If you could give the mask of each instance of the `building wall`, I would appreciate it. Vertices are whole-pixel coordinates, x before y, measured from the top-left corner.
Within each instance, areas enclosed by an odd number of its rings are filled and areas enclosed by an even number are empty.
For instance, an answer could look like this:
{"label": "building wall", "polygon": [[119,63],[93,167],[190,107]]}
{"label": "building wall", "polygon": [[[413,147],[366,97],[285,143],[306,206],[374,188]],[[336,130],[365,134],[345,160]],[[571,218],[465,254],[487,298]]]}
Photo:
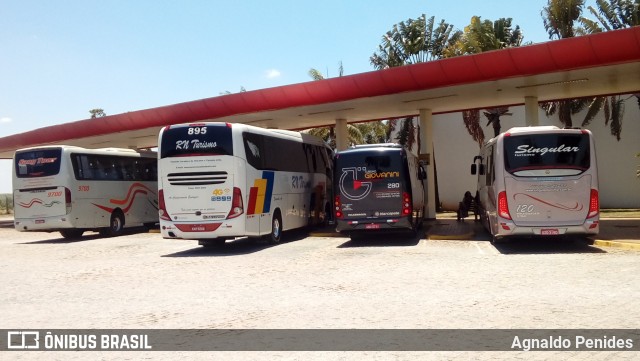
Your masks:
{"label": "building wall", "polygon": [[[601,208],[640,208],[640,178],[635,176],[640,160],[635,155],[640,152],[640,111],[636,97],[630,97],[626,102],[620,142],[610,134],[609,126],[604,124],[604,116],[601,112],[587,128],[593,132],[596,145],[598,167]],[[437,179],[440,202],[445,210],[455,210],[465,191],[469,190],[475,193],[476,187],[476,177],[470,174],[470,167],[474,156],[478,154],[479,146],[474,142],[464,126],[461,113],[434,115],[434,153],[437,170]],[[501,132],[515,126],[526,126],[525,121],[524,106],[510,107],[512,115],[501,117]],[[561,126],[556,116],[549,118],[539,109],[540,125],[552,125]],[[487,140],[493,137],[493,127],[486,127],[487,119],[481,112],[480,120]],[[584,112],[573,117],[574,125],[580,125],[584,116]]]}

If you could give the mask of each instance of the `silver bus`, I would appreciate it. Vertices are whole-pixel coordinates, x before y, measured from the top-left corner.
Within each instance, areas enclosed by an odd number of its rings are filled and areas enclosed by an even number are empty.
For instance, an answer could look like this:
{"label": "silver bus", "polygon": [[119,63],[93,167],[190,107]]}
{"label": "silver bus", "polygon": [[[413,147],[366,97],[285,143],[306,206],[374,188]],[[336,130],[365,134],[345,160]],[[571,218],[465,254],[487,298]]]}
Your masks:
{"label": "silver bus", "polygon": [[472,174],[477,174],[477,187],[480,217],[484,226],[491,234],[494,241],[513,236],[531,236],[596,235],[599,231],[599,201],[596,157],[593,137],[590,131],[582,129],[561,129],[554,126],[515,127],[488,141],[474,159],[471,169]]}

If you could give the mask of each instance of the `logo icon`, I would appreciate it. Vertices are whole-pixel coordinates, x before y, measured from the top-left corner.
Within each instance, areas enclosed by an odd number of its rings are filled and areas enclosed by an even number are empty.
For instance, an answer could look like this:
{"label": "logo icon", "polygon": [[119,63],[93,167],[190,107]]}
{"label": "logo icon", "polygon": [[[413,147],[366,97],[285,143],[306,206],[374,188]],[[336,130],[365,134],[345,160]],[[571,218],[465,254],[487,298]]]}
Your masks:
{"label": "logo icon", "polygon": [[[357,172],[358,168],[354,167],[350,167],[348,168],[343,168],[339,183],[341,193],[347,198],[351,200],[359,200],[363,199],[368,196],[372,188],[372,182],[364,182],[356,179]],[[344,181],[348,179],[349,175],[351,175],[351,179],[353,179],[353,191],[359,191],[357,192],[351,193],[345,189]]]}
{"label": "logo icon", "polygon": [[7,340],[7,349],[39,349],[39,331],[8,331]]}

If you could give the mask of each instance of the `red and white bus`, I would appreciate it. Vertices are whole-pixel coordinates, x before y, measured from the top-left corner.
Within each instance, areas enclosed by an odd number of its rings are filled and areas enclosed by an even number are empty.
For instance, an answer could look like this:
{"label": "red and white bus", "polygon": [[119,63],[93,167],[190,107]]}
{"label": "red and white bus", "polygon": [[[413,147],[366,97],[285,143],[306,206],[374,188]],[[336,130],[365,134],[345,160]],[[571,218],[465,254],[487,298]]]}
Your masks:
{"label": "red and white bus", "polygon": [[114,148],[88,149],[72,146],[44,146],[46,147],[28,148],[16,151],[13,162],[14,227],[19,231],[58,231],[66,238],[80,237],[86,231],[99,231],[102,235],[116,236],[122,233],[124,228],[144,225],[151,226],[158,222],[157,181],[157,154],[153,152]]}

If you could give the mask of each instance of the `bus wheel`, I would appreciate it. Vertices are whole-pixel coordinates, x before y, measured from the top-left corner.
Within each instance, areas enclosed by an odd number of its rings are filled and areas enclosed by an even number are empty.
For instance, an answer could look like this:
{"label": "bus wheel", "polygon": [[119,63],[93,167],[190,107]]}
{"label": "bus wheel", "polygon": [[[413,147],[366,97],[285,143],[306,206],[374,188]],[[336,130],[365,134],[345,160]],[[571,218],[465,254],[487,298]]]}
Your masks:
{"label": "bus wheel", "polygon": [[84,230],[80,229],[62,229],[64,230],[60,230],[60,233],[64,239],[76,239],[81,237],[84,232]]}
{"label": "bus wheel", "polygon": [[100,235],[113,237],[121,235],[123,233],[125,221],[124,216],[121,211],[114,211],[111,215],[110,223],[109,227],[102,231]]}
{"label": "bus wheel", "polygon": [[280,243],[282,236],[282,223],[281,216],[279,211],[275,211],[273,216],[271,224],[272,224],[272,227],[271,232],[269,238],[269,243],[271,244],[275,244]]}

